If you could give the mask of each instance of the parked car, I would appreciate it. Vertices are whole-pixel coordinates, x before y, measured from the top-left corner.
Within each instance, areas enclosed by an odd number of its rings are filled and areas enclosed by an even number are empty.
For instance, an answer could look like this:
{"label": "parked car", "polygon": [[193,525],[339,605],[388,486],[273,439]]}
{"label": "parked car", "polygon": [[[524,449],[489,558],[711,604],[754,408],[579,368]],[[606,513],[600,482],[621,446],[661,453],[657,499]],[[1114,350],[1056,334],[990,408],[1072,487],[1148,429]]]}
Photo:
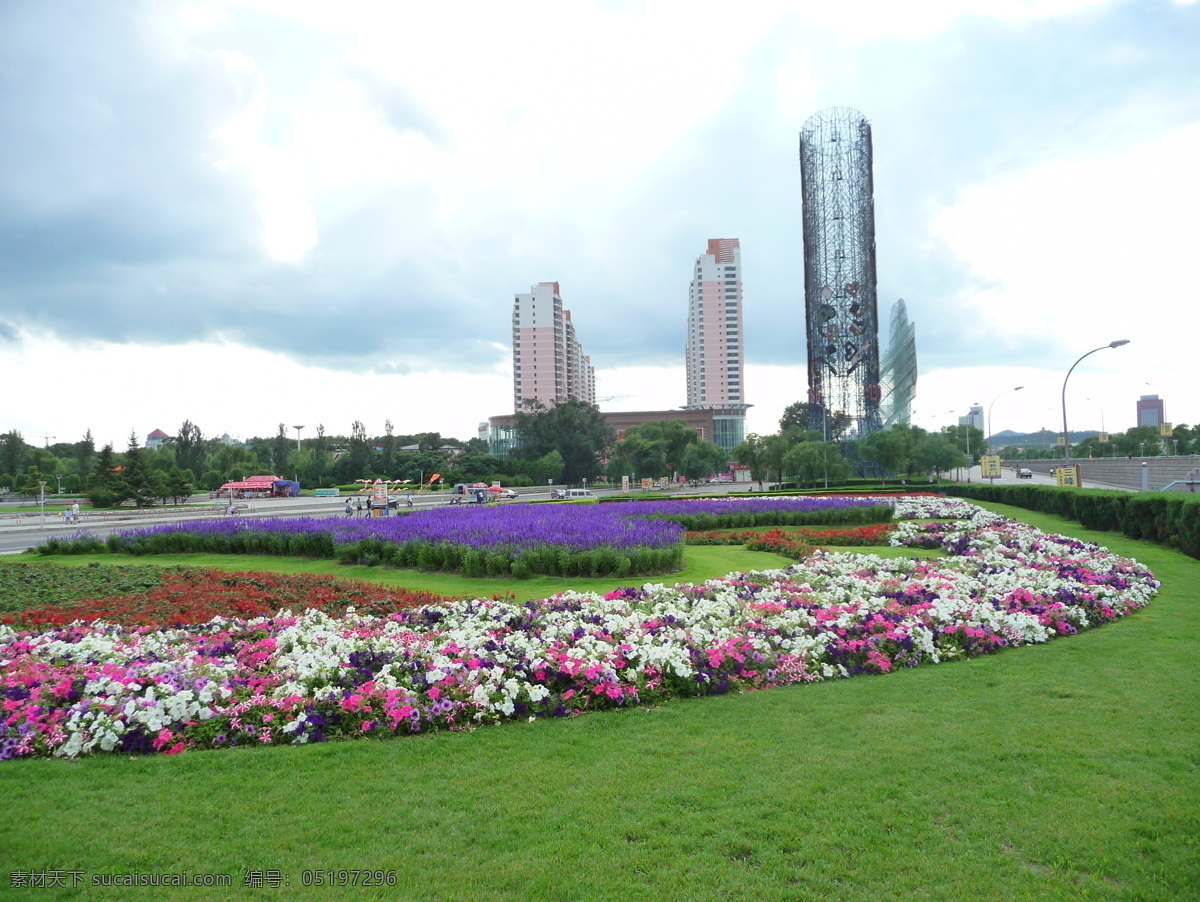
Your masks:
{"label": "parked car", "polygon": [[551,490],[551,500],[567,500],[590,499],[595,497],[591,491],[586,489],[561,489],[561,490]]}
{"label": "parked car", "polygon": [[1033,474],[1031,469],[1022,467],[1017,469],[1016,474],[1016,478],[1026,478],[1031,479]]}
{"label": "parked car", "polygon": [[513,488],[507,488],[502,491],[493,493],[497,499],[513,500],[519,497],[519,494]]}

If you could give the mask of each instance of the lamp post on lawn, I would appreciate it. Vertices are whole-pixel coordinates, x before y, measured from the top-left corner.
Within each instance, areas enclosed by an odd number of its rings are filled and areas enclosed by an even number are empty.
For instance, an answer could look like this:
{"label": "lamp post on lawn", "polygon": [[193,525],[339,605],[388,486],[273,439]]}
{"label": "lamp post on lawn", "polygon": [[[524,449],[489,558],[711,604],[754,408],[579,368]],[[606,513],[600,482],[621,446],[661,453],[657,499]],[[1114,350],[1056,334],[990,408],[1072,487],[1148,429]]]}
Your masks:
{"label": "lamp post on lawn", "polygon": [[1128,344],[1130,340],[1116,340],[1107,345],[1096,348],[1086,353],[1076,360],[1069,370],[1064,380],[1061,399],[1062,403],[1064,450],[1064,463],[1069,465],[1070,459],[1070,448],[1065,395],[1068,380],[1075,367],[1084,359],[1094,353],[1107,348],[1116,348]]}
{"label": "lamp post on lawn", "polygon": [[62,476],[59,474],[54,474],[57,481],[57,494],[62,494],[61,484]]}
{"label": "lamp post on lawn", "polygon": [[991,414],[992,408],[998,398],[1010,392],[1022,390],[1024,386],[1019,386],[1006,390],[997,395],[989,405],[987,422],[988,434],[986,445],[989,452],[991,451],[991,442],[993,434],[991,424]]}
{"label": "lamp post on lawn", "polygon": [[45,523],[44,500],[46,481],[39,481],[39,485],[40,489],[39,494],[39,503],[41,518],[41,525],[43,529],[45,527]]}

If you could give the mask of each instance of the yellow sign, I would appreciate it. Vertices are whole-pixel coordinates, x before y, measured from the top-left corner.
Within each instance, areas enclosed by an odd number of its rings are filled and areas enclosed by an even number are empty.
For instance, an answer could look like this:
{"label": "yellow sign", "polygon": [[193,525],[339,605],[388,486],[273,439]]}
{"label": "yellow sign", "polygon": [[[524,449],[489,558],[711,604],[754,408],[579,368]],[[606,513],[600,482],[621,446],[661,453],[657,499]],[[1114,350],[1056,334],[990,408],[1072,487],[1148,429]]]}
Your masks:
{"label": "yellow sign", "polygon": [[1081,469],[1077,464],[1072,466],[1056,468],[1055,473],[1057,480],[1057,485],[1062,486],[1077,487],[1081,487],[1082,482],[1081,475]]}
{"label": "yellow sign", "polygon": [[1160,424],[1159,433],[1161,437],[1168,437],[1172,436],[1172,424],[1164,422]]}
{"label": "yellow sign", "polygon": [[1001,457],[998,455],[983,455],[981,458],[981,475],[986,478],[989,477],[999,477],[1001,474]]}
{"label": "yellow sign", "polygon": [[1106,432],[1100,432],[1098,435],[1098,443],[1105,444],[1109,443],[1109,434]]}
{"label": "yellow sign", "polygon": [[1057,438],[1057,445],[1062,446],[1066,444],[1066,440],[1064,436],[1060,435]]}

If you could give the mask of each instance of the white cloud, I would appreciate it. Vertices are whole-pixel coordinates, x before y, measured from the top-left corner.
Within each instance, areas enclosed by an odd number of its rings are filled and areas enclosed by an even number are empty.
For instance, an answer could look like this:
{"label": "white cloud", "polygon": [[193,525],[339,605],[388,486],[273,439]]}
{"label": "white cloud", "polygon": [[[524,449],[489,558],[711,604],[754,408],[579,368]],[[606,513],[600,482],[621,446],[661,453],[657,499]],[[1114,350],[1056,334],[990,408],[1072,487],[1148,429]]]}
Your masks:
{"label": "white cloud", "polygon": [[133,430],[142,439],[156,427],[173,434],[185,418],[199,425],[206,436],[228,434],[240,438],[274,435],[279,423],[306,423],[306,437],[322,422],[328,434],[349,434],[352,421],[361,419],[369,435],[383,435],[385,420],[392,419],[397,433],[436,431],[465,440],[475,436],[479,420],[511,408],[511,380],[508,366],[478,375],[434,370],[408,375],[359,374],[303,366],[282,355],[227,342],[152,347],[95,343],[76,346],[52,337],[25,336],[15,350],[0,356],[0,385],[22,385],[35,373],[69,381],[75,389],[10,393],[4,430],[22,431],[28,439],[51,431],[59,441],[78,441],[90,427],[98,446],[110,442],[121,451]]}

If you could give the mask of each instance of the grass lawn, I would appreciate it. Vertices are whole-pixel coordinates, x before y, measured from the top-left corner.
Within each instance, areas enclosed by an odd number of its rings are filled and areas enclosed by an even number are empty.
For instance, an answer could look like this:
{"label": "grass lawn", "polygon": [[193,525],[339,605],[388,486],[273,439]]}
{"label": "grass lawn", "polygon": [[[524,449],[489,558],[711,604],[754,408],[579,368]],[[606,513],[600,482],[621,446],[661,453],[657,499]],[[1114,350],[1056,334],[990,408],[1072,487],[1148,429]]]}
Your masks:
{"label": "grass lawn", "polygon": [[[1200,865],[1200,562],[1167,549],[1089,531],[1059,518],[986,504],[1050,531],[1096,541],[1148,564],[1165,584],[1149,608],[1113,625],[1041,646],[891,674],[590,715],[388,741],[188,753],[174,757],[17,760],[0,765],[1,897],[55,899],[56,890],[9,888],[11,870],[80,869],[86,882],[100,874],[219,873],[232,875],[233,889],[81,888],[60,897],[120,899],[294,898],[553,900],[663,899],[1196,900]],[[306,870],[394,870],[396,886],[353,889],[303,886]],[[386,579],[401,572],[316,563],[317,571]],[[245,888],[246,871],[277,871],[287,887]],[[721,570],[720,557],[687,558],[686,580],[701,559]],[[538,591],[533,580],[503,584],[521,593]],[[742,549],[704,547],[692,551],[746,554]]]}
{"label": "grass lawn", "polygon": [[[250,555],[183,554],[142,556],[103,554],[46,556],[28,553],[0,558],[0,563],[53,563],[65,565],[83,565],[94,562],[111,565],[146,566],[199,566],[231,571],[261,570],[286,573],[331,574],[338,577],[361,579],[389,586],[428,591],[455,597],[483,597],[511,592],[519,602],[545,598],[569,589],[587,590],[605,593],[624,586],[652,583],[699,583],[737,571],[780,568],[794,562],[774,553],[750,551],[738,546],[684,546],[684,569],[673,573],[653,576],[588,578],[572,577],[536,576],[526,580],[467,577],[452,573],[430,572],[381,566],[344,565],[328,560]],[[931,552],[905,548],[879,548],[871,551],[887,557],[928,557]]]}

